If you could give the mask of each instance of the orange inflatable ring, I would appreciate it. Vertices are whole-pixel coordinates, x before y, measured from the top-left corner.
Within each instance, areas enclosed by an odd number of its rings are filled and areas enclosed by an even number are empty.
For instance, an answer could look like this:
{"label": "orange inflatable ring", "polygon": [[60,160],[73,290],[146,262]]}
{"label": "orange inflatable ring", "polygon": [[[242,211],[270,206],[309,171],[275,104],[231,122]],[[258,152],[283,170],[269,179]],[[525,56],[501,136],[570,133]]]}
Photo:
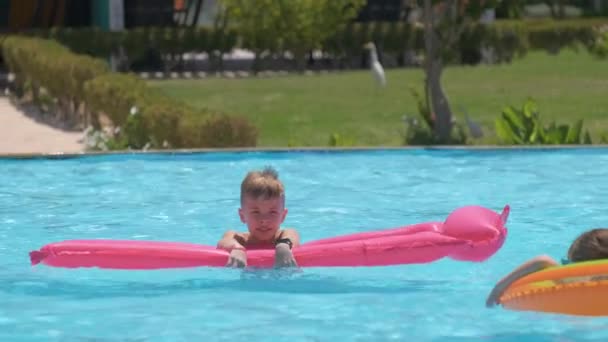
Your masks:
{"label": "orange inflatable ring", "polygon": [[600,260],[596,261],[581,262],[560,266],[551,267],[525,276],[513,283],[500,297],[499,302],[506,309],[525,311],[533,311],[585,316],[608,316],[608,260]]}

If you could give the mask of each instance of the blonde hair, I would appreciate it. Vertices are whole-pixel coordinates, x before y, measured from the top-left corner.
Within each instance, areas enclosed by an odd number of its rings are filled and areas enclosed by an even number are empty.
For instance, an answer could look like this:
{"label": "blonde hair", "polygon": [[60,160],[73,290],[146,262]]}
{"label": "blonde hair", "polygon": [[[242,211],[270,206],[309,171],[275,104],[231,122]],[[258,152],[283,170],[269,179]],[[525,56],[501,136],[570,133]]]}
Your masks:
{"label": "blonde hair", "polygon": [[602,228],[597,228],[586,232],[577,237],[571,245],[568,251],[568,257],[571,262],[576,262],[603,259],[608,259],[608,229]]}
{"label": "blonde hair", "polygon": [[261,199],[282,198],[284,201],[285,193],[283,183],[278,178],[278,172],[271,167],[267,167],[260,171],[252,171],[248,173],[242,182],[241,187],[241,203],[243,202],[243,198],[246,196],[256,199],[263,198]]}

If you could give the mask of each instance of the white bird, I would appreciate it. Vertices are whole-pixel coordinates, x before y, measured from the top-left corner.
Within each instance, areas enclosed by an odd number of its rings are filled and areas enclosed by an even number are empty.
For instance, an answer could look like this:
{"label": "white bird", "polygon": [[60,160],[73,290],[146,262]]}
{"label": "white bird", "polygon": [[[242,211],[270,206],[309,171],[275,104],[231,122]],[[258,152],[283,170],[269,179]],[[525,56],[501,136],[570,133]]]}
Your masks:
{"label": "white bird", "polygon": [[386,79],[384,70],[378,59],[376,47],[373,42],[369,42],[363,46],[370,51],[370,67],[372,74],[379,86],[384,87],[386,86]]}

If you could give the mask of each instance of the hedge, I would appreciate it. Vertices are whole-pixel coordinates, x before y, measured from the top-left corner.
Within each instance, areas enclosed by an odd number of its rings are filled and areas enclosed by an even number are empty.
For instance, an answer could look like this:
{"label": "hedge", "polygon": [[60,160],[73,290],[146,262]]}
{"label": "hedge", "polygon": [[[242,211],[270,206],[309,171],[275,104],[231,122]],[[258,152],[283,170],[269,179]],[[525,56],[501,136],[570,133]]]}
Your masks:
{"label": "hedge", "polygon": [[[74,29],[70,28],[56,28],[49,30],[29,31],[29,35],[55,39],[76,52],[105,58],[121,50],[128,58],[127,65],[131,65],[136,61],[142,59],[149,50],[156,51],[163,59],[166,72],[180,63],[179,56],[186,52],[207,53],[215,57],[239,47],[247,46],[252,47],[255,42],[247,42],[237,36],[233,29],[222,30],[204,27],[144,27],[118,32],[108,32],[93,28]],[[499,62],[509,62],[516,56],[520,56],[531,50],[544,50],[551,53],[558,53],[561,48],[583,46],[591,48],[599,27],[608,25],[608,18],[559,20],[545,19],[510,20],[498,20],[493,25],[473,24],[466,29],[460,42],[459,53],[461,63],[477,63],[480,59],[470,55],[479,55],[480,46],[492,47]],[[352,23],[326,40],[319,48],[346,67],[361,67],[361,57],[364,53],[363,44],[371,40],[375,41],[380,53],[400,57],[407,51],[422,52],[424,47],[423,26],[401,22],[370,22],[368,23]],[[276,51],[268,51],[272,53],[281,53],[280,41],[276,43]]]}
{"label": "hedge", "polygon": [[[8,68],[15,74],[15,87],[22,93],[30,93],[35,103],[43,90],[55,99],[58,105],[55,109],[62,119],[82,128],[91,125],[98,129],[102,128],[101,123],[107,121],[116,133],[114,146],[121,148],[140,148],[147,146],[154,148],[172,147],[177,148],[220,147],[238,147],[255,146],[257,141],[257,129],[246,119],[204,109],[195,109],[164,94],[159,90],[147,86],[145,82],[134,75],[111,72],[106,62],[90,56],[74,53],[64,46],[52,40],[31,37],[9,36],[2,42],[2,52]],[[137,110],[132,114],[132,108]]]}

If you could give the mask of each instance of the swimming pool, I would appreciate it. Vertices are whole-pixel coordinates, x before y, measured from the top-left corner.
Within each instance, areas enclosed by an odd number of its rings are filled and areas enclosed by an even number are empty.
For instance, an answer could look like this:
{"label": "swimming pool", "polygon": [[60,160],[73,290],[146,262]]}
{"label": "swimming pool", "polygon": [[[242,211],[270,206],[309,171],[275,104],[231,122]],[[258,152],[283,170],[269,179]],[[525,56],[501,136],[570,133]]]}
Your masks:
{"label": "swimming pool", "polygon": [[[560,259],[574,237],[589,227],[607,227],[608,149],[566,149],[562,150],[393,150],[333,152],[272,152],[180,154],[110,155],[62,159],[0,160],[0,341],[60,340],[65,341],[187,341],[198,340],[297,341],[369,340],[447,341],[605,341],[608,336],[608,320],[485,309],[484,301],[494,282],[527,258],[544,253]],[[298,227],[305,241],[348,233],[444,219],[454,208],[475,203],[499,212],[505,204],[510,204],[509,235],[503,248],[485,263],[467,263],[447,259],[431,264],[372,268],[309,268],[299,272],[269,271],[245,272],[238,270],[201,268],[184,270],[146,271],[68,270],[29,266],[28,252],[54,240],[103,238],[181,241],[215,244],[225,228],[244,228],[237,217],[239,184],[247,170],[273,165],[286,185],[288,214],[285,226]]]}

